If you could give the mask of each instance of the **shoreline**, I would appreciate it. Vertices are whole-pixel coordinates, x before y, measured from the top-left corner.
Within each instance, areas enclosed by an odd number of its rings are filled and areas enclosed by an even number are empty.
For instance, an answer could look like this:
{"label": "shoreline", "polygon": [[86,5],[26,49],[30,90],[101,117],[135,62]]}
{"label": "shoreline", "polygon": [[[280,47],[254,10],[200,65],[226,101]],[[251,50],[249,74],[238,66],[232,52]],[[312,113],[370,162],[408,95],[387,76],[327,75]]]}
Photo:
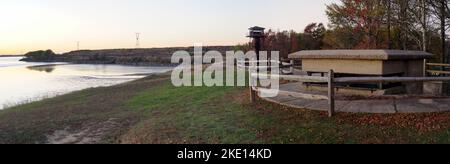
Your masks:
{"label": "shoreline", "polygon": [[26,57],[23,55],[0,55],[0,57]]}
{"label": "shoreline", "polygon": [[[172,64],[154,63],[110,63],[92,62],[73,62],[55,61],[45,61],[44,63],[50,63],[45,65],[115,65],[124,66],[143,67],[175,67],[179,65],[177,64]],[[24,61],[22,62],[31,63],[42,63],[41,61]],[[52,63],[66,63],[64,64],[50,64]]]}
{"label": "shoreline", "polygon": [[[117,64],[122,65],[145,66],[175,66],[178,64],[172,64],[171,60],[173,54],[178,51],[185,51],[193,55],[194,47],[170,47],[168,48],[153,48],[131,49],[116,49],[94,50],[83,50],[68,52],[69,53],[58,54],[52,53],[54,52],[50,50],[44,51],[36,51],[27,53],[21,61],[32,62],[68,62],[78,64]],[[218,51],[225,55],[227,51],[233,50],[234,46],[206,46],[208,47],[203,47],[203,51],[206,52],[212,50]]]}
{"label": "shoreline", "polygon": [[[149,63],[115,63],[101,62],[91,61],[79,62],[75,62],[59,60],[51,60],[47,61],[23,61],[21,62],[32,63],[43,63],[41,62],[50,63],[67,63],[68,65],[72,64],[76,65],[77,64],[83,65],[82,64],[103,65],[116,65],[127,66],[146,67],[175,67],[179,65],[177,64],[158,63],[147,62]],[[49,64],[47,65],[51,65],[53,64]]]}
{"label": "shoreline", "polygon": [[[111,87],[128,83],[146,78],[150,76],[157,75],[162,74],[160,75],[166,74],[171,71],[167,71],[169,72],[155,73],[146,73],[126,74],[121,75],[125,77],[138,76],[143,76],[139,78],[138,78],[128,81],[108,86],[98,87],[92,87],[79,90],[74,90],[69,92],[63,93],[59,93],[47,94],[21,101],[21,102],[8,103],[4,104],[0,104],[0,111],[5,110],[19,106],[28,104],[41,101],[45,101],[46,99],[50,99],[54,98],[68,94],[81,91],[90,89],[97,88]],[[54,66],[67,65],[71,65],[75,63],[67,63],[65,64],[49,64],[30,66],[29,66],[25,68],[32,69],[37,69]],[[129,65],[122,65],[125,66],[131,66]],[[56,63],[60,63],[58,62],[53,62]],[[160,66],[163,67],[165,66]]]}

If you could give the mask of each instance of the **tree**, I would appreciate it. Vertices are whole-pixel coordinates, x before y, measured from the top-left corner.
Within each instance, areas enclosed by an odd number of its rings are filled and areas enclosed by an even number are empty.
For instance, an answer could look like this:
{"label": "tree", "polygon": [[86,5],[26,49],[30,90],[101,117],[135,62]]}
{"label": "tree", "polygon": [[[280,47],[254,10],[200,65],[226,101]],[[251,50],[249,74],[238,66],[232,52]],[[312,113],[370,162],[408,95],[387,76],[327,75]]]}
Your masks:
{"label": "tree", "polygon": [[388,35],[387,33],[388,37],[388,48],[391,49],[392,49],[392,36],[391,38],[392,34],[391,32],[392,22],[392,1],[390,0],[386,0],[386,3],[385,1],[387,8],[387,25]]}
{"label": "tree", "polygon": [[21,60],[24,61],[41,61],[43,62],[48,61],[52,61],[56,56],[56,54],[51,50],[42,51],[44,50],[38,50],[40,51],[35,51],[29,52],[25,54],[25,58]]}
{"label": "tree", "polygon": [[[322,23],[311,23],[304,29],[303,33],[299,33],[293,30],[287,31],[286,30],[282,31],[275,31],[271,29],[267,30],[264,38],[262,43],[263,45],[263,50],[268,51],[280,51],[280,58],[287,58],[290,53],[296,52],[302,50],[316,50],[321,49],[325,46],[323,41],[326,35],[327,31],[325,27]],[[247,51],[251,49],[250,47],[251,43],[236,45],[233,49],[238,50]]]}
{"label": "tree", "polygon": [[341,31],[346,31],[347,34],[351,32],[362,38],[355,38],[358,40],[357,45],[352,46],[355,48],[361,48],[365,49],[376,48],[383,48],[387,47],[387,40],[383,36],[387,36],[384,31],[385,31],[386,27],[383,27],[383,22],[385,21],[386,11],[385,0],[341,0],[341,4],[334,3],[327,6],[327,10],[326,13],[330,21],[330,26],[332,30]]}
{"label": "tree", "polygon": [[[387,48],[392,49],[415,50],[432,51],[440,55],[444,50],[443,46],[439,52],[435,51],[434,46],[430,47],[435,40],[431,38],[436,35],[436,31],[447,31],[442,29],[442,18],[448,17],[449,10],[447,4],[449,0],[356,0],[341,0],[341,3],[334,3],[327,6],[327,14],[330,20],[330,31],[324,40],[328,47],[331,45],[328,43],[338,43],[336,48],[348,47],[353,48]],[[432,23],[435,20],[439,20],[439,25]],[[441,45],[444,45],[444,39],[441,39]],[[352,39],[346,35],[353,35]],[[434,3],[435,9],[431,10]],[[357,45],[350,45],[355,42]],[[446,12],[446,16],[441,14]],[[441,26],[440,30],[436,27]],[[340,42],[346,42],[339,45]]]}
{"label": "tree", "polygon": [[421,15],[422,33],[422,50],[426,52],[427,50],[427,45],[428,39],[427,39],[428,15],[428,7],[427,0],[421,0],[421,6],[420,4],[421,10]]}
{"label": "tree", "polygon": [[448,25],[447,22],[450,17],[448,4],[450,0],[430,0],[429,3],[432,7],[432,12],[435,17],[438,21],[439,22],[441,42],[441,52],[442,56],[441,58],[441,62],[445,63],[449,63],[449,59],[447,51],[447,38],[446,33]]}
{"label": "tree", "polygon": [[312,23],[305,27],[304,32],[302,35],[303,39],[303,43],[301,44],[305,44],[305,45],[304,49],[309,50],[313,50],[322,49],[323,45],[323,41],[326,31],[326,30],[323,24],[321,23]]}

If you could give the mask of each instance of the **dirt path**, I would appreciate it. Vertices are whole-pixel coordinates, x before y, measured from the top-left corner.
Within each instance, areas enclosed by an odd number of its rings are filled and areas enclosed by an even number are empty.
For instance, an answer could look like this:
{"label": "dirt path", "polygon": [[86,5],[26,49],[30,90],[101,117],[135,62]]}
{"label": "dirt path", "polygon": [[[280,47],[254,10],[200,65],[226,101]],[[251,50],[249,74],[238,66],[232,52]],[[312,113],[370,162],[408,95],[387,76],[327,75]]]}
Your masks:
{"label": "dirt path", "polygon": [[112,118],[107,121],[100,123],[92,123],[84,125],[80,128],[75,130],[71,130],[70,128],[67,128],[63,130],[58,130],[56,131],[52,134],[47,136],[48,143],[51,144],[96,144],[101,142],[105,135],[109,133],[113,130],[114,130],[117,125],[118,127],[118,124],[114,118]]}

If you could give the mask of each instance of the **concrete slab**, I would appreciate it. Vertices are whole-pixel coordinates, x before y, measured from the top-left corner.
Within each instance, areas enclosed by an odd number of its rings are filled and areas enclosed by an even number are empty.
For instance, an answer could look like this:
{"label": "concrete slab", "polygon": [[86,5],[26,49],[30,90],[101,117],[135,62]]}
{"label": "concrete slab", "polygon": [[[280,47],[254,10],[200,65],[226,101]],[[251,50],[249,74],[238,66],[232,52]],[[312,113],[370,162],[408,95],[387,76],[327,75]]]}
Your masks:
{"label": "concrete slab", "polygon": [[284,103],[285,102],[292,101],[297,99],[299,99],[294,97],[283,95],[279,95],[281,96],[278,96],[270,99],[276,102]]}
{"label": "concrete slab", "polygon": [[[354,113],[413,113],[436,112],[450,111],[450,99],[440,98],[411,98],[399,96],[395,97],[384,97],[380,97],[363,99],[352,100],[343,98],[335,101],[336,110],[337,112]],[[264,100],[295,108],[303,109],[307,109],[321,111],[328,111],[328,100],[312,100],[291,96],[288,94],[280,94],[279,96],[271,98],[264,98]],[[297,88],[298,87],[294,87],[299,84],[293,84],[289,85],[282,85],[282,90]],[[309,91],[305,91],[300,89],[299,92],[307,94],[313,94]],[[323,96],[324,92],[319,94]]]}
{"label": "concrete slab", "polygon": [[[320,100],[316,101],[310,101],[310,103],[309,103],[307,108],[310,109],[314,109],[322,111],[328,111],[329,106],[328,101],[329,100]],[[336,108],[339,108],[337,105]]]}
{"label": "concrete slab", "polygon": [[328,102],[325,100],[312,100],[300,99],[296,99],[296,100],[288,102],[285,102],[285,104],[289,104],[287,105],[295,108],[297,108],[296,107],[304,109],[308,109],[320,111],[327,111],[328,105],[327,106]]}
{"label": "concrete slab", "polygon": [[435,99],[434,101],[436,102],[437,107],[441,113],[442,112],[450,111],[450,100],[444,99]]}
{"label": "concrete slab", "polygon": [[393,100],[359,100],[355,101],[347,101],[348,105],[347,105],[341,110],[342,112],[355,113],[396,113],[395,105]]}
{"label": "concrete slab", "polygon": [[[280,104],[295,108],[302,109],[307,109],[319,111],[328,111],[328,101],[326,100],[312,100],[300,99],[296,99],[294,100],[282,102],[277,102]],[[347,105],[346,103],[341,101],[342,102],[336,102],[336,110],[339,111],[343,109]],[[268,98],[267,100],[272,102],[276,102],[276,98]]]}
{"label": "concrete slab", "polygon": [[433,99],[405,99],[401,100],[396,100],[396,104],[397,110],[399,113],[415,113],[434,112],[438,112],[440,111],[437,104],[436,103]]}

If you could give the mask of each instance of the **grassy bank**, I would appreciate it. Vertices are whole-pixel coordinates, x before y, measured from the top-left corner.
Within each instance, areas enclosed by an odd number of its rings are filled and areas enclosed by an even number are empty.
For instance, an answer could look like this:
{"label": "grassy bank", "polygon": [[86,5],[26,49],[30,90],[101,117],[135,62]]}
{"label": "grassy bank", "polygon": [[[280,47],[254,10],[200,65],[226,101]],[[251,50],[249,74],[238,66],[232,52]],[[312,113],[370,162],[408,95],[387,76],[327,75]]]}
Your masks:
{"label": "grassy bank", "polygon": [[449,143],[450,113],[374,115],[362,114],[340,114],[333,118],[327,118],[326,113],[304,110],[292,109],[260,101],[256,106],[249,103],[246,88],[234,87],[185,87],[177,88],[172,86],[168,75],[154,75],[149,77],[117,86],[89,89],[0,111],[0,143]]}

